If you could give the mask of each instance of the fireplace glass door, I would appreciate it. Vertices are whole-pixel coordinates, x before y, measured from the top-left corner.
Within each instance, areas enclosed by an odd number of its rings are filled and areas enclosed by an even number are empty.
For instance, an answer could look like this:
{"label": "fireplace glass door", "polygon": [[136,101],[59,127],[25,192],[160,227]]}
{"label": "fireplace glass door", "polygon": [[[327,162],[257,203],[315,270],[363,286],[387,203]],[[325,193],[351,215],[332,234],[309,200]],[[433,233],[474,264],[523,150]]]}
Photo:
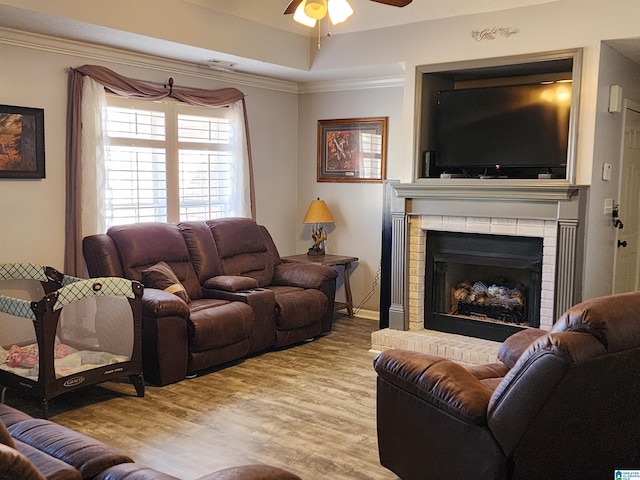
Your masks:
{"label": "fireplace glass door", "polygon": [[539,327],[540,311],[542,255],[542,238],[530,237],[451,232],[429,231],[427,235],[425,289],[425,328],[501,341],[522,328]]}

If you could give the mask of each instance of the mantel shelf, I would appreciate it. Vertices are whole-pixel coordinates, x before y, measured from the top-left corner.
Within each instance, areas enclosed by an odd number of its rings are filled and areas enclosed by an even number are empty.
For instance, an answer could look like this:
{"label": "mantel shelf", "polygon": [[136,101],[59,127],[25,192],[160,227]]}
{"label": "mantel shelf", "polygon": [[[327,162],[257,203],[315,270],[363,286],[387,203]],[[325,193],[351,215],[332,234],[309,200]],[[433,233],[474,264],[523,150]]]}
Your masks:
{"label": "mantel shelf", "polygon": [[542,180],[473,179],[424,179],[413,183],[403,183],[393,184],[393,188],[399,198],[428,198],[466,200],[540,201],[568,201],[581,190],[588,186],[570,184],[564,181]]}

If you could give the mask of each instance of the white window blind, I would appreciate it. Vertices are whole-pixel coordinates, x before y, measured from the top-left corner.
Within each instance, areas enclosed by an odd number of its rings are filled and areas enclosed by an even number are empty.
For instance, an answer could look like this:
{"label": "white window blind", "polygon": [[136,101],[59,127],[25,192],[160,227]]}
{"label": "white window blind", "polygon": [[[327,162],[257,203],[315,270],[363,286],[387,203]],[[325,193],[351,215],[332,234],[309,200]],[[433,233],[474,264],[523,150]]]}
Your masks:
{"label": "white window blind", "polygon": [[153,102],[109,96],[106,118],[106,210],[105,214],[107,226],[150,221],[170,222],[182,220],[198,220],[228,216],[232,210],[230,203],[232,196],[231,171],[234,162],[238,161],[231,146],[232,131],[227,108],[216,109],[195,107],[172,102]]}

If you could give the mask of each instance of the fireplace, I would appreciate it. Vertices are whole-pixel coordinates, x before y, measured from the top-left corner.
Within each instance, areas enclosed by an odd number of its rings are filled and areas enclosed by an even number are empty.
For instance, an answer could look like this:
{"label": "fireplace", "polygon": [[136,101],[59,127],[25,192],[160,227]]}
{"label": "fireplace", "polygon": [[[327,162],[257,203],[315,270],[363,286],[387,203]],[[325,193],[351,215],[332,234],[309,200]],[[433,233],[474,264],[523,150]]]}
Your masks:
{"label": "fireplace", "polygon": [[[525,324],[483,317],[487,313],[471,310],[474,324],[493,323],[506,325],[505,330],[537,327],[549,330],[561,312],[581,300],[581,278],[583,264],[587,187],[549,180],[526,181],[426,179],[418,182],[406,184],[385,180],[382,262],[380,330],[371,336],[382,341],[371,342],[380,348],[407,348],[401,345],[414,342],[415,334],[432,332],[433,328],[425,318],[433,303],[426,279],[433,271],[427,272],[427,238],[438,232],[485,235],[494,239],[507,235],[514,242],[528,242],[527,237],[534,239],[536,254],[524,253],[515,266],[497,265],[508,270],[497,270],[487,279],[481,275],[486,269],[482,259],[496,256],[490,251],[477,256],[470,264],[475,265],[466,278],[456,278],[449,283],[468,281],[492,282],[493,277],[512,277],[511,282],[526,284],[527,294]],[[435,310],[451,321],[450,307],[445,304]],[[453,260],[444,258],[447,270],[455,271],[461,268]],[[453,256],[458,258],[469,249],[463,245]],[[541,266],[529,257],[538,256],[542,244]],[[500,246],[493,250],[504,253],[506,247]],[[506,249],[512,253],[516,247],[509,245]],[[495,286],[511,288],[510,284]],[[478,335],[473,331],[464,335]]]}
{"label": "fireplace", "polygon": [[502,341],[512,334],[524,328],[540,326],[541,283],[543,259],[543,238],[535,237],[426,230],[424,322],[425,329],[465,335],[497,341]]}

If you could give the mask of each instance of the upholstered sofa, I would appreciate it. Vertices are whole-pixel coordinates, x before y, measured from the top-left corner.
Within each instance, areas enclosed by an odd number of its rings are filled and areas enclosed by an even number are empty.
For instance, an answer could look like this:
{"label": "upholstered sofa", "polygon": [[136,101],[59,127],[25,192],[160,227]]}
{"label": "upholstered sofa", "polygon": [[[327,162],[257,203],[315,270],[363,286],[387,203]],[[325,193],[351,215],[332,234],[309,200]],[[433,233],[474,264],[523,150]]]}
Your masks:
{"label": "upholstered sofa", "polygon": [[[162,473],[136,463],[125,453],[80,433],[47,420],[33,418],[28,415],[5,404],[0,404],[0,480],[7,480],[155,480],[178,480],[176,477]],[[198,480],[301,480],[298,476],[281,469],[265,465],[247,465],[222,470],[202,477]]]}
{"label": "upholstered sofa", "polygon": [[403,480],[422,480],[448,478],[481,480],[520,479],[526,480],[571,478],[590,479],[613,478],[615,469],[640,469],[640,291],[591,299],[568,309],[549,331],[530,329],[515,334],[502,343],[497,364],[467,367],[438,357],[408,351],[388,350],[377,355],[373,363],[377,374],[377,421],[380,462]]}
{"label": "upholstered sofa", "polygon": [[288,346],[328,333],[332,327],[337,272],[331,268],[319,265],[281,262],[276,246],[266,228],[247,218],[225,218],[221,219],[176,223],[144,223],[112,227],[106,233],[86,237],[83,241],[83,251],[90,277],[118,276],[142,282],[145,286],[143,297],[143,369],[145,379],[157,385],[166,385],[202,371],[270,349]]}

